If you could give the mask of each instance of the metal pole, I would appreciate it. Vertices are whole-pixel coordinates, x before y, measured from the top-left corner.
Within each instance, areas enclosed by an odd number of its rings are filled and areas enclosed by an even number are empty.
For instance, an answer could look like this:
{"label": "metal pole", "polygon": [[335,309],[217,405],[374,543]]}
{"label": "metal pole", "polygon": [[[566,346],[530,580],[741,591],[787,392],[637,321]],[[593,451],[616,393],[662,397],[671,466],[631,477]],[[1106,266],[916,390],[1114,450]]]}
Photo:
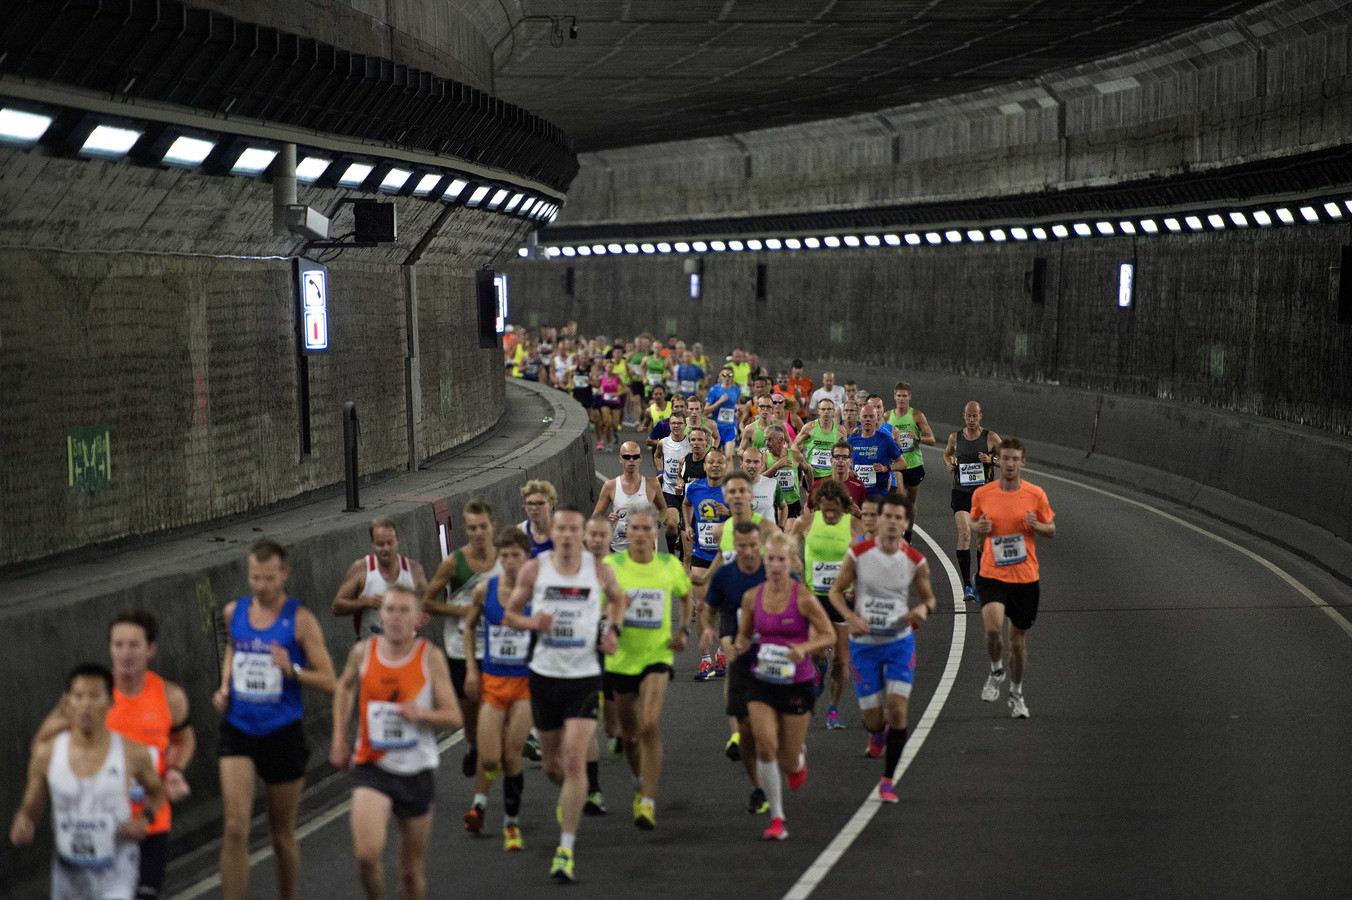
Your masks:
{"label": "metal pole", "polygon": [[344,451],[347,506],[345,511],[358,511],[362,509],[359,502],[358,469],[358,442],[359,428],[355,403],[347,401],[344,405]]}

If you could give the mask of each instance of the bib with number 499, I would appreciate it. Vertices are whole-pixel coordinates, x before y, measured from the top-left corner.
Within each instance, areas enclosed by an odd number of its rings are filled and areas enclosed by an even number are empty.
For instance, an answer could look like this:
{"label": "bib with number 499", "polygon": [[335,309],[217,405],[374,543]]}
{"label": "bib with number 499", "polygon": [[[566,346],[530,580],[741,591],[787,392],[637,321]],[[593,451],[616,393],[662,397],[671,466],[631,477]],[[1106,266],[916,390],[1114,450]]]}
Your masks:
{"label": "bib with number 499", "polygon": [[1027,560],[1027,550],[1024,533],[1019,533],[1007,535],[991,535],[992,552],[996,566],[1007,566],[1020,564]]}

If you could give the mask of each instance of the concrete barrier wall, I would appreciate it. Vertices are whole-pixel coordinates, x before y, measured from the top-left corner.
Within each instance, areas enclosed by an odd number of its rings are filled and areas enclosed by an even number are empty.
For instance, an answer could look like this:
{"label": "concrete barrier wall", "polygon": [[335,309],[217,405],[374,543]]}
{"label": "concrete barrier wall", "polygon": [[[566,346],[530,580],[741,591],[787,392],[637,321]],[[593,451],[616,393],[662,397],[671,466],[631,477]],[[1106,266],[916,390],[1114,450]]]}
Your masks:
{"label": "concrete barrier wall", "polygon": [[[221,528],[204,537],[177,541],[100,561],[0,583],[7,602],[0,606],[0,624],[10,643],[0,672],[11,689],[0,711],[0,767],[10,775],[0,781],[0,807],[9,815],[20,802],[31,736],[63,690],[64,673],[79,660],[107,660],[107,624],[117,607],[136,602],[151,608],[163,624],[155,670],[187,689],[200,750],[186,774],[194,793],[189,800],[175,806],[174,851],[220,836],[220,802],[215,752],[218,718],[209,701],[219,682],[225,644],[220,612],[226,603],[248,592],[246,557],[249,545],[265,535],[287,544],[291,555],[290,594],[302,598],[324,627],[328,648],[340,670],[353,639],[351,620],[335,618],[328,610],[349,563],[370,551],[366,523],[375,515],[391,515],[399,525],[402,553],[422,562],[430,577],[440,559],[434,510],[439,503],[452,514],[452,545],[460,544],[460,509],[470,497],[484,497],[496,510],[499,527],[522,521],[519,487],[528,479],[545,477],[557,486],[563,503],[593,504],[595,491],[585,412],[569,397],[531,385],[510,388],[506,415],[512,420],[491,435],[426,471],[381,482],[363,492],[364,512],[344,514],[341,498]],[[42,896],[49,838],[40,836],[35,847],[17,851],[4,841],[0,849],[0,896]],[[330,698],[307,691],[305,726],[311,749],[311,776],[325,772],[331,722]],[[426,632],[440,644],[440,622]],[[9,893],[10,887],[22,883],[30,893]]]}

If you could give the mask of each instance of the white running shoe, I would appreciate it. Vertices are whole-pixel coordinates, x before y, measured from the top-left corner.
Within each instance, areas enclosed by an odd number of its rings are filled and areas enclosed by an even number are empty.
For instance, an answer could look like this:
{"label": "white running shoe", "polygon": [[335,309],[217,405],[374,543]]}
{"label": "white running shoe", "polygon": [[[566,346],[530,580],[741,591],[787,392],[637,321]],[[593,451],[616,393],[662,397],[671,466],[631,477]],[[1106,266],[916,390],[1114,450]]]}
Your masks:
{"label": "white running shoe", "polygon": [[1006,676],[1004,668],[990,672],[981,693],[981,700],[987,702],[993,702],[998,699],[1000,692],[1000,687],[1003,683]]}
{"label": "white running shoe", "polygon": [[1008,699],[1011,718],[1029,718],[1029,710],[1023,697],[1022,694],[1010,694]]}

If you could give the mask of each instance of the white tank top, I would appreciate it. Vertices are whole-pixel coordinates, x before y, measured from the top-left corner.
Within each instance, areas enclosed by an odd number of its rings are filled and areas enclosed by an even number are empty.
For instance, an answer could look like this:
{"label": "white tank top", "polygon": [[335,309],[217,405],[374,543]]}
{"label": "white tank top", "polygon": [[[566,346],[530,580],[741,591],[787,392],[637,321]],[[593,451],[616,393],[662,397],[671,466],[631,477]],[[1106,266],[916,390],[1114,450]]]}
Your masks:
{"label": "white tank top", "polygon": [[117,829],[130,820],[129,775],[123,738],[113,732],[105,760],[96,774],[87,778],[77,777],[70,765],[70,732],[57,735],[47,775],[56,852],[52,864],[52,897],[57,898],[93,897],[129,900],[134,897],[139,881],[140,848],[138,844],[117,838]]}
{"label": "white tank top", "polygon": [[629,548],[627,513],[629,508],[633,504],[646,502],[646,479],[640,477],[640,485],[638,491],[634,493],[626,493],[622,486],[622,478],[615,478],[615,489],[612,510],[618,513],[619,518],[614,524],[614,532],[611,544],[611,552],[622,552]]}
{"label": "white tank top", "polygon": [[776,518],[774,499],[775,493],[778,488],[778,481],[774,478],[768,478],[762,475],[757,483],[751,485],[753,497],[751,504],[752,513],[760,515],[774,522]]}
{"label": "white tank top", "polygon": [[662,439],[663,472],[661,478],[661,489],[667,494],[676,494],[679,483],[679,476],[682,459],[692,451],[688,439],[678,442],[669,436]]}
{"label": "white tank top", "polygon": [[559,573],[553,565],[554,551],[548,551],[537,556],[539,568],[531,601],[531,614],[548,613],[554,617],[551,630],[539,632],[530,665],[531,671],[544,676],[569,679],[601,675],[597,651],[602,605],[602,592],[596,573],[596,558],[584,549],[581,553],[581,563],[577,575],[566,576]]}
{"label": "white tank top", "polygon": [[[466,617],[462,616],[445,617],[443,628],[443,640],[448,658],[459,660],[465,659],[464,641]],[[451,605],[468,606],[472,604],[474,589],[478,584],[502,573],[501,563],[496,561],[491,569],[483,573],[477,573],[450,595],[447,602]],[[481,660],[483,656],[485,641],[485,623],[481,615],[475,634],[475,658]]]}
{"label": "white tank top", "polygon": [[876,540],[869,540],[848,549],[854,558],[856,570],[855,595],[855,609],[870,627],[870,634],[850,639],[863,644],[886,644],[906,637],[912,632],[907,620],[911,587],[917,569],[924,561],[924,555],[903,541],[895,554],[887,555],[878,546]]}
{"label": "white tank top", "polygon": [[[412,590],[415,586],[409,561],[403,554],[398,557],[399,571],[394,581],[386,581],[380,570],[378,560],[374,554],[367,554],[366,559],[367,570],[364,585],[359,597],[377,596],[396,585],[404,586]],[[381,632],[378,609],[363,609],[359,611],[359,623],[358,640],[364,639]]]}

